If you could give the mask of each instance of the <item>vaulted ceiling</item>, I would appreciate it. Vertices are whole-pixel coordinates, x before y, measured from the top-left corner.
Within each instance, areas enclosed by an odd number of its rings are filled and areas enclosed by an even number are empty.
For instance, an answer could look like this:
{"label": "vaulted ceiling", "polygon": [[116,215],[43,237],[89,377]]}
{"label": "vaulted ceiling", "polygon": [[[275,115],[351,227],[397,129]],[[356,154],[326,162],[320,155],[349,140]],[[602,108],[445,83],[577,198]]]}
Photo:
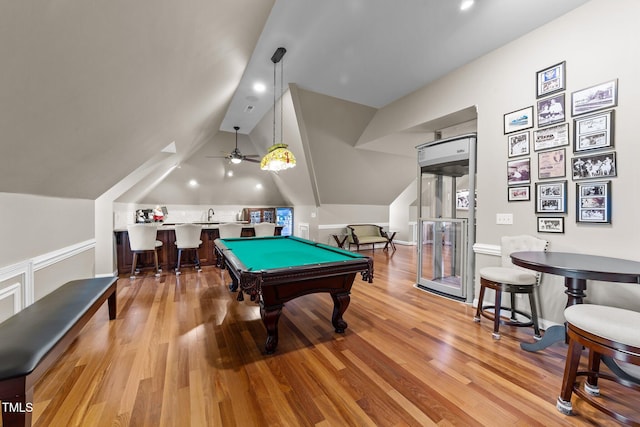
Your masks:
{"label": "vaulted ceiling", "polygon": [[[305,111],[315,111],[311,101],[326,102],[324,95],[375,110],[585,2],[581,0],[481,0],[468,12],[460,14],[457,1],[427,0],[229,0],[177,2],[170,0],[41,2],[36,0],[0,1],[0,56],[2,63],[0,86],[0,192],[94,199],[151,159],[163,159],[162,148],[175,144],[175,164],[204,153],[221,152],[234,142],[228,133],[235,124],[241,126],[243,134],[253,132],[272,106],[273,64],[268,60],[277,46],[286,46],[285,83],[296,83],[302,91]],[[359,141],[356,147],[398,153],[379,141]],[[314,185],[327,188],[335,184],[336,176],[321,176]],[[267,91],[260,96],[252,92],[253,83],[259,79],[267,84]],[[261,148],[265,142],[242,138],[248,151]],[[322,147],[316,146],[307,154],[322,159]],[[202,160],[192,161],[201,171],[213,166]],[[244,112],[248,103],[256,106],[250,116]],[[310,123],[317,135],[321,121]],[[316,175],[332,171],[316,170]]]}

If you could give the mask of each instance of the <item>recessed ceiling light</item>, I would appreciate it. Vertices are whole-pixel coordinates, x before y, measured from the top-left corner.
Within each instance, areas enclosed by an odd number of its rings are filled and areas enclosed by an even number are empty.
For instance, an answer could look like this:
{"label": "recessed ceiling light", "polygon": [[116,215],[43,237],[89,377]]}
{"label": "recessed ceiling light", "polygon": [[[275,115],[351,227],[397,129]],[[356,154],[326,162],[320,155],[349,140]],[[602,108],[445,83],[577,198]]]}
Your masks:
{"label": "recessed ceiling light", "polygon": [[474,3],[474,0],[462,0],[460,7],[460,11],[464,11],[472,7]]}
{"label": "recessed ceiling light", "polygon": [[255,188],[258,189],[262,189],[263,187],[261,183],[257,183],[259,184],[256,184]]}
{"label": "recessed ceiling light", "polygon": [[234,171],[230,170],[227,172],[227,176],[229,177],[232,177],[233,176],[233,172]]}
{"label": "recessed ceiling light", "polygon": [[253,88],[255,92],[261,93],[265,92],[266,88],[266,86],[265,84],[260,82],[256,82],[255,84],[254,82]]}
{"label": "recessed ceiling light", "polygon": [[189,186],[194,187],[198,186],[198,182],[194,179],[191,179],[189,182]]}

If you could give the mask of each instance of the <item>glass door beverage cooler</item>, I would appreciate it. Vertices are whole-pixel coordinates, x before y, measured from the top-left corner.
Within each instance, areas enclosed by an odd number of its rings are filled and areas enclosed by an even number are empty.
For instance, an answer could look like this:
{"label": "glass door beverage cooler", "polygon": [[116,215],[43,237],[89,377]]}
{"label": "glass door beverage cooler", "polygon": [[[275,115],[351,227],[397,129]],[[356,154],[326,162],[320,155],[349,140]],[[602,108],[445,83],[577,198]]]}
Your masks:
{"label": "glass door beverage cooler", "polygon": [[277,207],[276,210],[276,226],[283,226],[282,230],[281,235],[285,236],[289,236],[293,235],[293,208],[289,207]]}

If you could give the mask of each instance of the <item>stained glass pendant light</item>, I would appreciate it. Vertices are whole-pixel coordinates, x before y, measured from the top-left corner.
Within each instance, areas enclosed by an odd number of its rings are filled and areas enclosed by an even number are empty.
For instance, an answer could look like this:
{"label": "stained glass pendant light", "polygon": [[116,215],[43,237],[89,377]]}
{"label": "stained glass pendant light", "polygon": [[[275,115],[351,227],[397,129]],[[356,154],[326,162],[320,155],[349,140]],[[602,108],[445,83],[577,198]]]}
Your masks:
{"label": "stained glass pendant light", "polygon": [[[269,148],[268,152],[261,161],[261,169],[275,172],[291,168],[296,165],[296,161],[295,157],[288,147],[283,141],[283,108],[282,104],[283,80],[283,65],[281,61],[287,50],[283,47],[279,47],[274,53],[271,59],[274,65],[274,97],[273,120],[273,145]],[[281,70],[280,74],[281,78],[280,93],[281,97],[280,102],[280,142],[276,142],[276,94],[277,90],[276,83],[276,64],[281,62]]]}

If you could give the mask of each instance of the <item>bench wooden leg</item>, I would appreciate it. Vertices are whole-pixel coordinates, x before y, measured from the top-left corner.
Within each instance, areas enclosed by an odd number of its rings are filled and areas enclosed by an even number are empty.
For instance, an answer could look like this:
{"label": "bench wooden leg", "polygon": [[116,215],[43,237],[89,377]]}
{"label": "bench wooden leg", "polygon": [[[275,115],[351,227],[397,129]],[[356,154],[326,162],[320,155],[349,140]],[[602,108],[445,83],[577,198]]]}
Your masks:
{"label": "bench wooden leg", "polygon": [[12,397],[2,397],[2,425],[5,427],[30,427],[32,422],[33,398],[33,386],[30,390],[25,390],[26,377],[22,377],[6,381],[0,386],[4,395]]}
{"label": "bench wooden leg", "polygon": [[112,320],[116,319],[117,304],[116,301],[117,301],[116,296],[116,290],[114,287],[114,290],[110,296],[108,298],[108,303],[109,319]]}

